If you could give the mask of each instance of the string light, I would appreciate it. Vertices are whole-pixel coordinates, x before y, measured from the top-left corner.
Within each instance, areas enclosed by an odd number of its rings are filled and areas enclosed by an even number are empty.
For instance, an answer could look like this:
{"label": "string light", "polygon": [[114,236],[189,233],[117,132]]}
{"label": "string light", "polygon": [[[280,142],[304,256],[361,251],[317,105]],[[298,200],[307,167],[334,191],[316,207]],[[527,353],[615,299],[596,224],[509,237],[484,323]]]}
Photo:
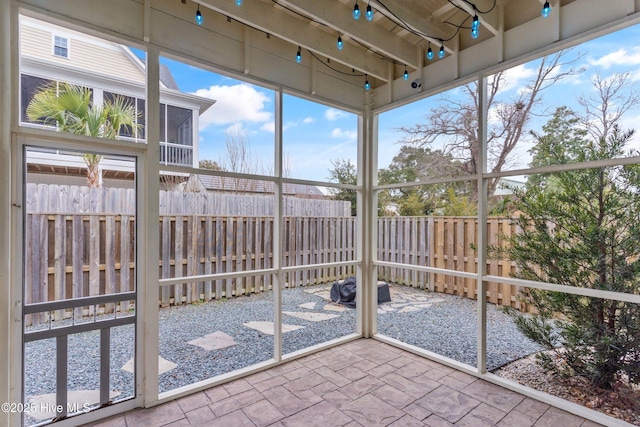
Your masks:
{"label": "string light", "polygon": [[360,16],[360,11],[358,3],[358,0],[356,0],[356,2],[354,6],[352,15],[355,20],[359,20]]}
{"label": "string light", "polygon": [[405,64],[405,69],[404,71],[403,78],[405,81],[409,79],[409,74],[407,70],[407,66]]}
{"label": "string light", "polygon": [[296,56],[296,61],[299,65],[300,64],[302,60],[301,49],[299,46],[298,49]]}
{"label": "string light", "polygon": [[199,7],[199,3],[198,6],[195,16],[195,20],[198,25],[202,25],[203,23],[203,17],[201,13]]}
{"label": "string light", "polygon": [[477,39],[479,35],[479,29],[480,23],[477,14],[475,14],[473,18],[472,24],[471,27],[471,36],[473,39]]}
{"label": "string light", "polygon": [[374,14],[373,9],[372,9],[370,4],[368,3],[366,10],[366,18],[368,21],[372,21],[373,19]]}
{"label": "string light", "polygon": [[432,60],[434,56],[434,54],[429,42],[428,48],[427,51],[426,56],[428,60]]}
{"label": "string light", "polygon": [[438,53],[438,57],[441,59],[445,57],[445,52],[444,45],[441,45],[441,46]]}
{"label": "string light", "polygon": [[370,84],[368,80],[368,76],[369,75],[365,74],[365,80],[364,89],[368,91],[370,88]]}
{"label": "string light", "polygon": [[343,47],[343,42],[341,38],[340,33],[339,34],[336,45],[339,50],[342,50],[344,46]]}
{"label": "string light", "polygon": [[551,11],[551,7],[548,1],[546,1],[542,9],[541,14],[543,18],[547,18],[549,15]]}

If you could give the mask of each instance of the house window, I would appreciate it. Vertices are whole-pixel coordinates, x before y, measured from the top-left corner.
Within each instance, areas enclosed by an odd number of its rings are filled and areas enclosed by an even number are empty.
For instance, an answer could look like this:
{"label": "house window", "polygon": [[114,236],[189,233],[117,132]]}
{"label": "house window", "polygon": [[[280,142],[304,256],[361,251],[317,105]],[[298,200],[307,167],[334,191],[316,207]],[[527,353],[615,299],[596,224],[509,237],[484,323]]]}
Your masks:
{"label": "house window", "polygon": [[[29,123],[55,127],[54,123],[51,119],[47,120],[47,117],[42,117],[36,120],[30,120],[27,115],[27,109],[29,104],[38,92],[54,85],[57,89],[61,83],[67,83],[29,75],[23,74],[20,77],[20,110],[21,112],[20,119],[22,123]],[[90,106],[93,102],[93,88],[87,88],[90,93]]]}
{"label": "house window", "polygon": [[130,126],[121,126],[119,132],[119,136],[140,139],[145,139],[145,100],[134,97],[127,96],[105,91],[104,94],[104,98],[105,102],[113,102],[116,97],[118,97],[124,101],[125,105],[130,105],[134,107],[136,112],[136,123],[138,127],[135,133]]}
{"label": "house window", "polygon": [[168,143],[189,146],[193,146],[193,131],[192,126],[193,114],[193,110],[160,103],[160,141]]}
{"label": "house window", "polygon": [[65,58],[69,58],[69,44],[68,46],[69,41],[67,38],[59,36],[54,36],[54,42],[53,51],[54,55]]}
{"label": "house window", "polygon": [[168,141],[166,142],[182,145],[193,146],[192,131],[192,110],[168,105],[167,108],[167,117],[166,121],[167,125],[167,131]]}
{"label": "house window", "polygon": [[35,95],[35,94],[52,83],[52,80],[28,75],[21,75],[20,101],[21,103],[21,121],[29,123],[39,123],[39,121],[31,121],[27,116],[27,107]]}

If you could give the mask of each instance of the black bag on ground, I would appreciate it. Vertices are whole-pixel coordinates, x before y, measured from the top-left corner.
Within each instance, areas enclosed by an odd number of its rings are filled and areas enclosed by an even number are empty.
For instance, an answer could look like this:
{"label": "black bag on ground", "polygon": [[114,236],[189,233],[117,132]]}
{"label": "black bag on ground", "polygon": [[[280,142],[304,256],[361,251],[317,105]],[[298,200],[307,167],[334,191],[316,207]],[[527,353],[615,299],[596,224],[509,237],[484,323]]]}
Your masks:
{"label": "black bag on ground", "polygon": [[[341,282],[334,282],[330,291],[330,297],[332,301],[352,308],[356,308],[356,279],[352,275]],[[391,301],[389,289],[388,285],[386,283],[378,284],[378,304],[389,302]]]}
{"label": "black bag on ground", "polygon": [[335,302],[352,308],[356,308],[356,281],[355,277],[347,277],[342,283],[338,282],[333,283],[330,292],[330,296],[331,300]]}

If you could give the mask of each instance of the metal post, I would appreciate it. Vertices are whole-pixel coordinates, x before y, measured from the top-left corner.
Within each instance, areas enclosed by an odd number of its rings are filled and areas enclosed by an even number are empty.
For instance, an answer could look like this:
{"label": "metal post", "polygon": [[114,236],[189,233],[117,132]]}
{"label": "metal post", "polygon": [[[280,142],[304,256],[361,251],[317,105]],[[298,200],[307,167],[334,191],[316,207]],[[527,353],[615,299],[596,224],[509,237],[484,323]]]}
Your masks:
{"label": "metal post", "polygon": [[109,403],[110,377],[110,338],[111,328],[102,328],[100,331],[100,405],[103,406]]}
{"label": "metal post", "polygon": [[137,232],[137,270],[136,287],[137,291],[136,312],[138,320],[136,328],[136,391],[139,403],[148,406],[158,400],[158,356],[159,324],[158,308],[159,292],[158,255],[155,249],[159,247],[159,132],[159,108],[153,107],[160,105],[159,68],[159,50],[150,45],[147,51],[147,97],[146,122],[147,150],[136,175],[136,183],[137,203],[136,218],[145,220],[136,220]]}
{"label": "metal post", "polygon": [[483,375],[486,371],[486,282],[483,278],[486,273],[487,252],[487,179],[483,177],[487,170],[487,121],[488,117],[487,106],[487,77],[480,74],[478,83],[479,97],[479,109],[478,113],[479,133],[481,141],[481,147],[478,151],[478,157],[477,162],[478,168],[477,181],[478,203],[478,270],[477,287],[478,291],[477,308],[477,371]]}
{"label": "metal post", "polygon": [[361,189],[358,192],[357,220],[358,224],[357,246],[358,254],[361,263],[359,269],[360,288],[357,294],[357,308],[359,306],[357,331],[365,337],[371,337],[376,333],[377,299],[377,277],[373,264],[375,257],[374,251],[377,232],[377,198],[372,186],[376,179],[377,164],[376,147],[377,139],[374,135],[376,127],[370,105],[370,92],[366,92],[364,114],[359,121],[360,135],[358,157],[358,184]]}
{"label": "metal post", "polygon": [[283,172],[282,127],[283,120],[282,115],[283,96],[281,88],[275,92],[275,172],[277,179],[275,183],[274,206],[273,255],[273,266],[277,271],[273,279],[274,311],[274,359],[279,362],[282,358],[282,290],[283,280],[282,261],[283,223],[283,218],[282,214],[283,210],[282,201],[283,190],[282,177]]}
{"label": "metal post", "polygon": [[68,335],[64,335],[56,338],[56,406],[56,417],[66,417],[67,413],[67,409],[68,397],[67,393],[68,375]]}

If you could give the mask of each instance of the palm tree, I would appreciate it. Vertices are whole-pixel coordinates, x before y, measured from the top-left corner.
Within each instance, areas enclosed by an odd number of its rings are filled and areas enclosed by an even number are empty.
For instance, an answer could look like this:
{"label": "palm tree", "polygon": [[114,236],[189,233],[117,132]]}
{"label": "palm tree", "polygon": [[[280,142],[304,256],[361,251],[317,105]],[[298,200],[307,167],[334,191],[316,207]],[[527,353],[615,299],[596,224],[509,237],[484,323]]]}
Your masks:
{"label": "palm tree", "polygon": [[[112,139],[116,138],[122,126],[129,127],[136,132],[141,127],[137,123],[138,115],[134,106],[123,97],[117,96],[110,101],[105,100],[103,104],[92,104],[92,93],[90,89],[64,82],[54,82],[43,88],[36,94],[27,107],[27,116],[30,121],[47,125],[55,125],[59,131],[75,134]],[[89,187],[100,187],[102,182],[99,164],[102,159],[102,154],[86,153],[83,157],[87,166],[87,178]]]}

